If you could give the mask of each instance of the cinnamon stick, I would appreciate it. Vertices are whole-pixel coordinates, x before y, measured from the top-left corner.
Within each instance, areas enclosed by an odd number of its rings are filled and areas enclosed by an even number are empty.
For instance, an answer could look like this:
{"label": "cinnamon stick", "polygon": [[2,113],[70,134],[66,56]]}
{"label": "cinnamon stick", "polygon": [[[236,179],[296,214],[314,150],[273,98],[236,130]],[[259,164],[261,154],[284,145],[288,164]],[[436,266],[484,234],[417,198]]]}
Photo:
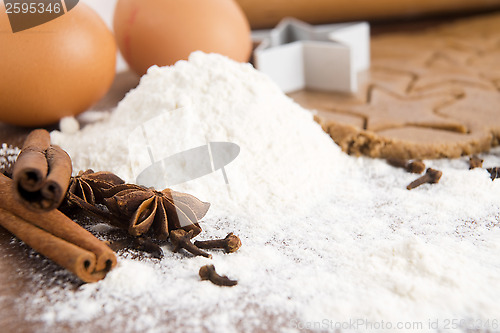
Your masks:
{"label": "cinnamon stick", "polygon": [[29,223],[8,211],[0,208],[0,224],[11,233],[35,250],[76,275],[84,282],[96,282],[104,278],[106,274],[106,270],[96,271],[96,255],[93,253],[57,237]]}
{"label": "cinnamon stick", "polygon": [[35,210],[51,210],[57,208],[61,203],[68,187],[72,171],[71,160],[67,153],[58,146],[50,144],[50,135],[45,129],[38,129],[31,132],[26,139],[21,151],[14,166],[13,174],[13,178],[16,185],[15,190],[16,197],[28,207]]}
{"label": "cinnamon stick", "polygon": [[14,182],[5,176],[0,174],[0,224],[34,249],[72,272],[86,282],[92,282],[103,278],[109,270],[116,266],[116,257],[113,251],[103,242],[97,239],[89,232],[78,225],[58,210],[53,210],[45,212],[35,212],[24,207],[14,196]]}

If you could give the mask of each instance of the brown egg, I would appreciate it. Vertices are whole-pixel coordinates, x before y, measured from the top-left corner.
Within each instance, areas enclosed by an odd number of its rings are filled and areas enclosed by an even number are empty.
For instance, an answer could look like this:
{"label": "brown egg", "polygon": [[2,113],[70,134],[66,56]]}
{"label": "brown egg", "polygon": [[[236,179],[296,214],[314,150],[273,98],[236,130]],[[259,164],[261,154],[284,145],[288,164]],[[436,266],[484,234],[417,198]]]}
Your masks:
{"label": "brown egg", "polygon": [[140,75],[144,74],[151,65],[173,65],[177,60],[186,59],[192,51],[200,50],[209,53],[219,53],[241,62],[249,61],[252,46],[249,23],[240,8],[233,0],[118,0],[114,17],[114,28],[118,46],[123,56],[131,68]]}
{"label": "brown egg", "polygon": [[24,126],[41,126],[53,123],[66,116],[75,115],[87,109],[104,95],[109,88],[115,75],[116,45],[113,35],[100,18],[93,10],[81,2],[65,14],[53,20],[30,29],[14,33],[12,32],[3,2],[0,3],[0,122]]}

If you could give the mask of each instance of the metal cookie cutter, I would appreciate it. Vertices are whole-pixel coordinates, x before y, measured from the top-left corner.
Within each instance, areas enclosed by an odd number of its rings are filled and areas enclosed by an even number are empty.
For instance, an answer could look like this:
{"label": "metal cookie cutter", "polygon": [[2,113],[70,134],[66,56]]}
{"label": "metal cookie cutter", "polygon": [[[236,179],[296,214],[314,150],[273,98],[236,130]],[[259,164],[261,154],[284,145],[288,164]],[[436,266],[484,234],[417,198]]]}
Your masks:
{"label": "metal cookie cutter", "polygon": [[254,50],[254,59],[256,68],[270,76],[285,93],[307,88],[328,91],[336,91],[346,93],[355,93],[358,88],[357,76],[360,71],[366,70],[370,67],[369,25],[365,22],[322,25],[312,26],[296,19],[290,18],[285,18],[271,31],[256,31],[253,35],[254,40],[261,40],[261,44]]}

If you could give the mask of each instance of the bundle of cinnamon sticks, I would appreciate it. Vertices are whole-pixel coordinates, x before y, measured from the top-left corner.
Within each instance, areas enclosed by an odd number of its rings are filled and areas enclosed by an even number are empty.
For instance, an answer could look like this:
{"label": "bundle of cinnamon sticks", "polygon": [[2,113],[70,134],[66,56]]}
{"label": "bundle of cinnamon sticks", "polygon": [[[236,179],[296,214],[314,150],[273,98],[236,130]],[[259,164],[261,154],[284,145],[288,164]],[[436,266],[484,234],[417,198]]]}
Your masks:
{"label": "bundle of cinnamon sticks", "polygon": [[95,282],[104,278],[109,270],[116,266],[117,261],[114,252],[105,244],[73,221],[57,209],[65,197],[70,180],[72,170],[70,157],[59,147],[50,144],[50,135],[46,130],[40,129],[30,133],[13,168],[13,180],[0,173],[0,225],[38,252],[77,275],[83,282]]}

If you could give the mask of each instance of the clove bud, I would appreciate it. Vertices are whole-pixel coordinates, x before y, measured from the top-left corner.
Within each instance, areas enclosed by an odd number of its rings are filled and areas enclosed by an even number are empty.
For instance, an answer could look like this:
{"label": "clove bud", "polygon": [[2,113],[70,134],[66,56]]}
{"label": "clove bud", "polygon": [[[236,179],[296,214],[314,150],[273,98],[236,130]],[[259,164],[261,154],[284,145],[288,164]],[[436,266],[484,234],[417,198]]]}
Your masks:
{"label": "clove bud", "polygon": [[135,250],[148,253],[154,258],[159,259],[163,259],[163,252],[160,246],[154,243],[151,239],[143,237],[137,237],[139,238],[131,237],[114,241],[110,242],[106,242],[111,249],[116,252],[127,248],[131,248]]}
{"label": "clove bud", "polygon": [[493,180],[500,177],[500,167],[491,167],[493,168],[489,168],[485,169],[490,173],[491,180]]}
{"label": "clove bud", "polygon": [[423,172],[425,169],[425,165],[421,160],[417,160],[410,162],[406,160],[402,159],[391,158],[386,160],[389,165],[405,169],[407,172],[419,174]]}
{"label": "clove bud", "polygon": [[163,252],[161,248],[161,247],[156,244],[150,239],[143,237],[137,237],[139,238],[134,238],[134,245],[136,250],[146,252],[150,254],[153,258],[161,259],[163,256]]}
{"label": "clove bud", "polygon": [[208,280],[217,285],[222,286],[233,286],[237,284],[237,282],[238,281],[229,279],[228,277],[224,275],[224,276],[219,275],[216,271],[214,265],[205,265],[200,268],[199,273],[201,280]]}
{"label": "clove bud", "polygon": [[415,188],[423,184],[427,183],[431,184],[436,183],[438,183],[442,175],[441,171],[430,168],[428,168],[425,174],[414,181],[407,186],[407,189],[410,190]]}
{"label": "clove bud", "polygon": [[182,248],[196,256],[201,256],[209,258],[212,258],[212,256],[199,248],[190,241],[193,236],[194,231],[192,229],[188,232],[182,229],[177,229],[170,232],[170,238],[171,242],[174,246],[174,252],[178,251]]}
{"label": "clove bud", "polygon": [[224,249],[226,253],[232,253],[238,250],[242,245],[241,241],[238,236],[234,235],[231,231],[224,239],[211,240],[203,241],[194,241],[194,245],[201,249]]}
{"label": "clove bud", "polygon": [[474,155],[475,156],[471,156],[469,160],[469,168],[470,170],[476,168],[481,168],[484,160],[479,158],[478,156]]}

